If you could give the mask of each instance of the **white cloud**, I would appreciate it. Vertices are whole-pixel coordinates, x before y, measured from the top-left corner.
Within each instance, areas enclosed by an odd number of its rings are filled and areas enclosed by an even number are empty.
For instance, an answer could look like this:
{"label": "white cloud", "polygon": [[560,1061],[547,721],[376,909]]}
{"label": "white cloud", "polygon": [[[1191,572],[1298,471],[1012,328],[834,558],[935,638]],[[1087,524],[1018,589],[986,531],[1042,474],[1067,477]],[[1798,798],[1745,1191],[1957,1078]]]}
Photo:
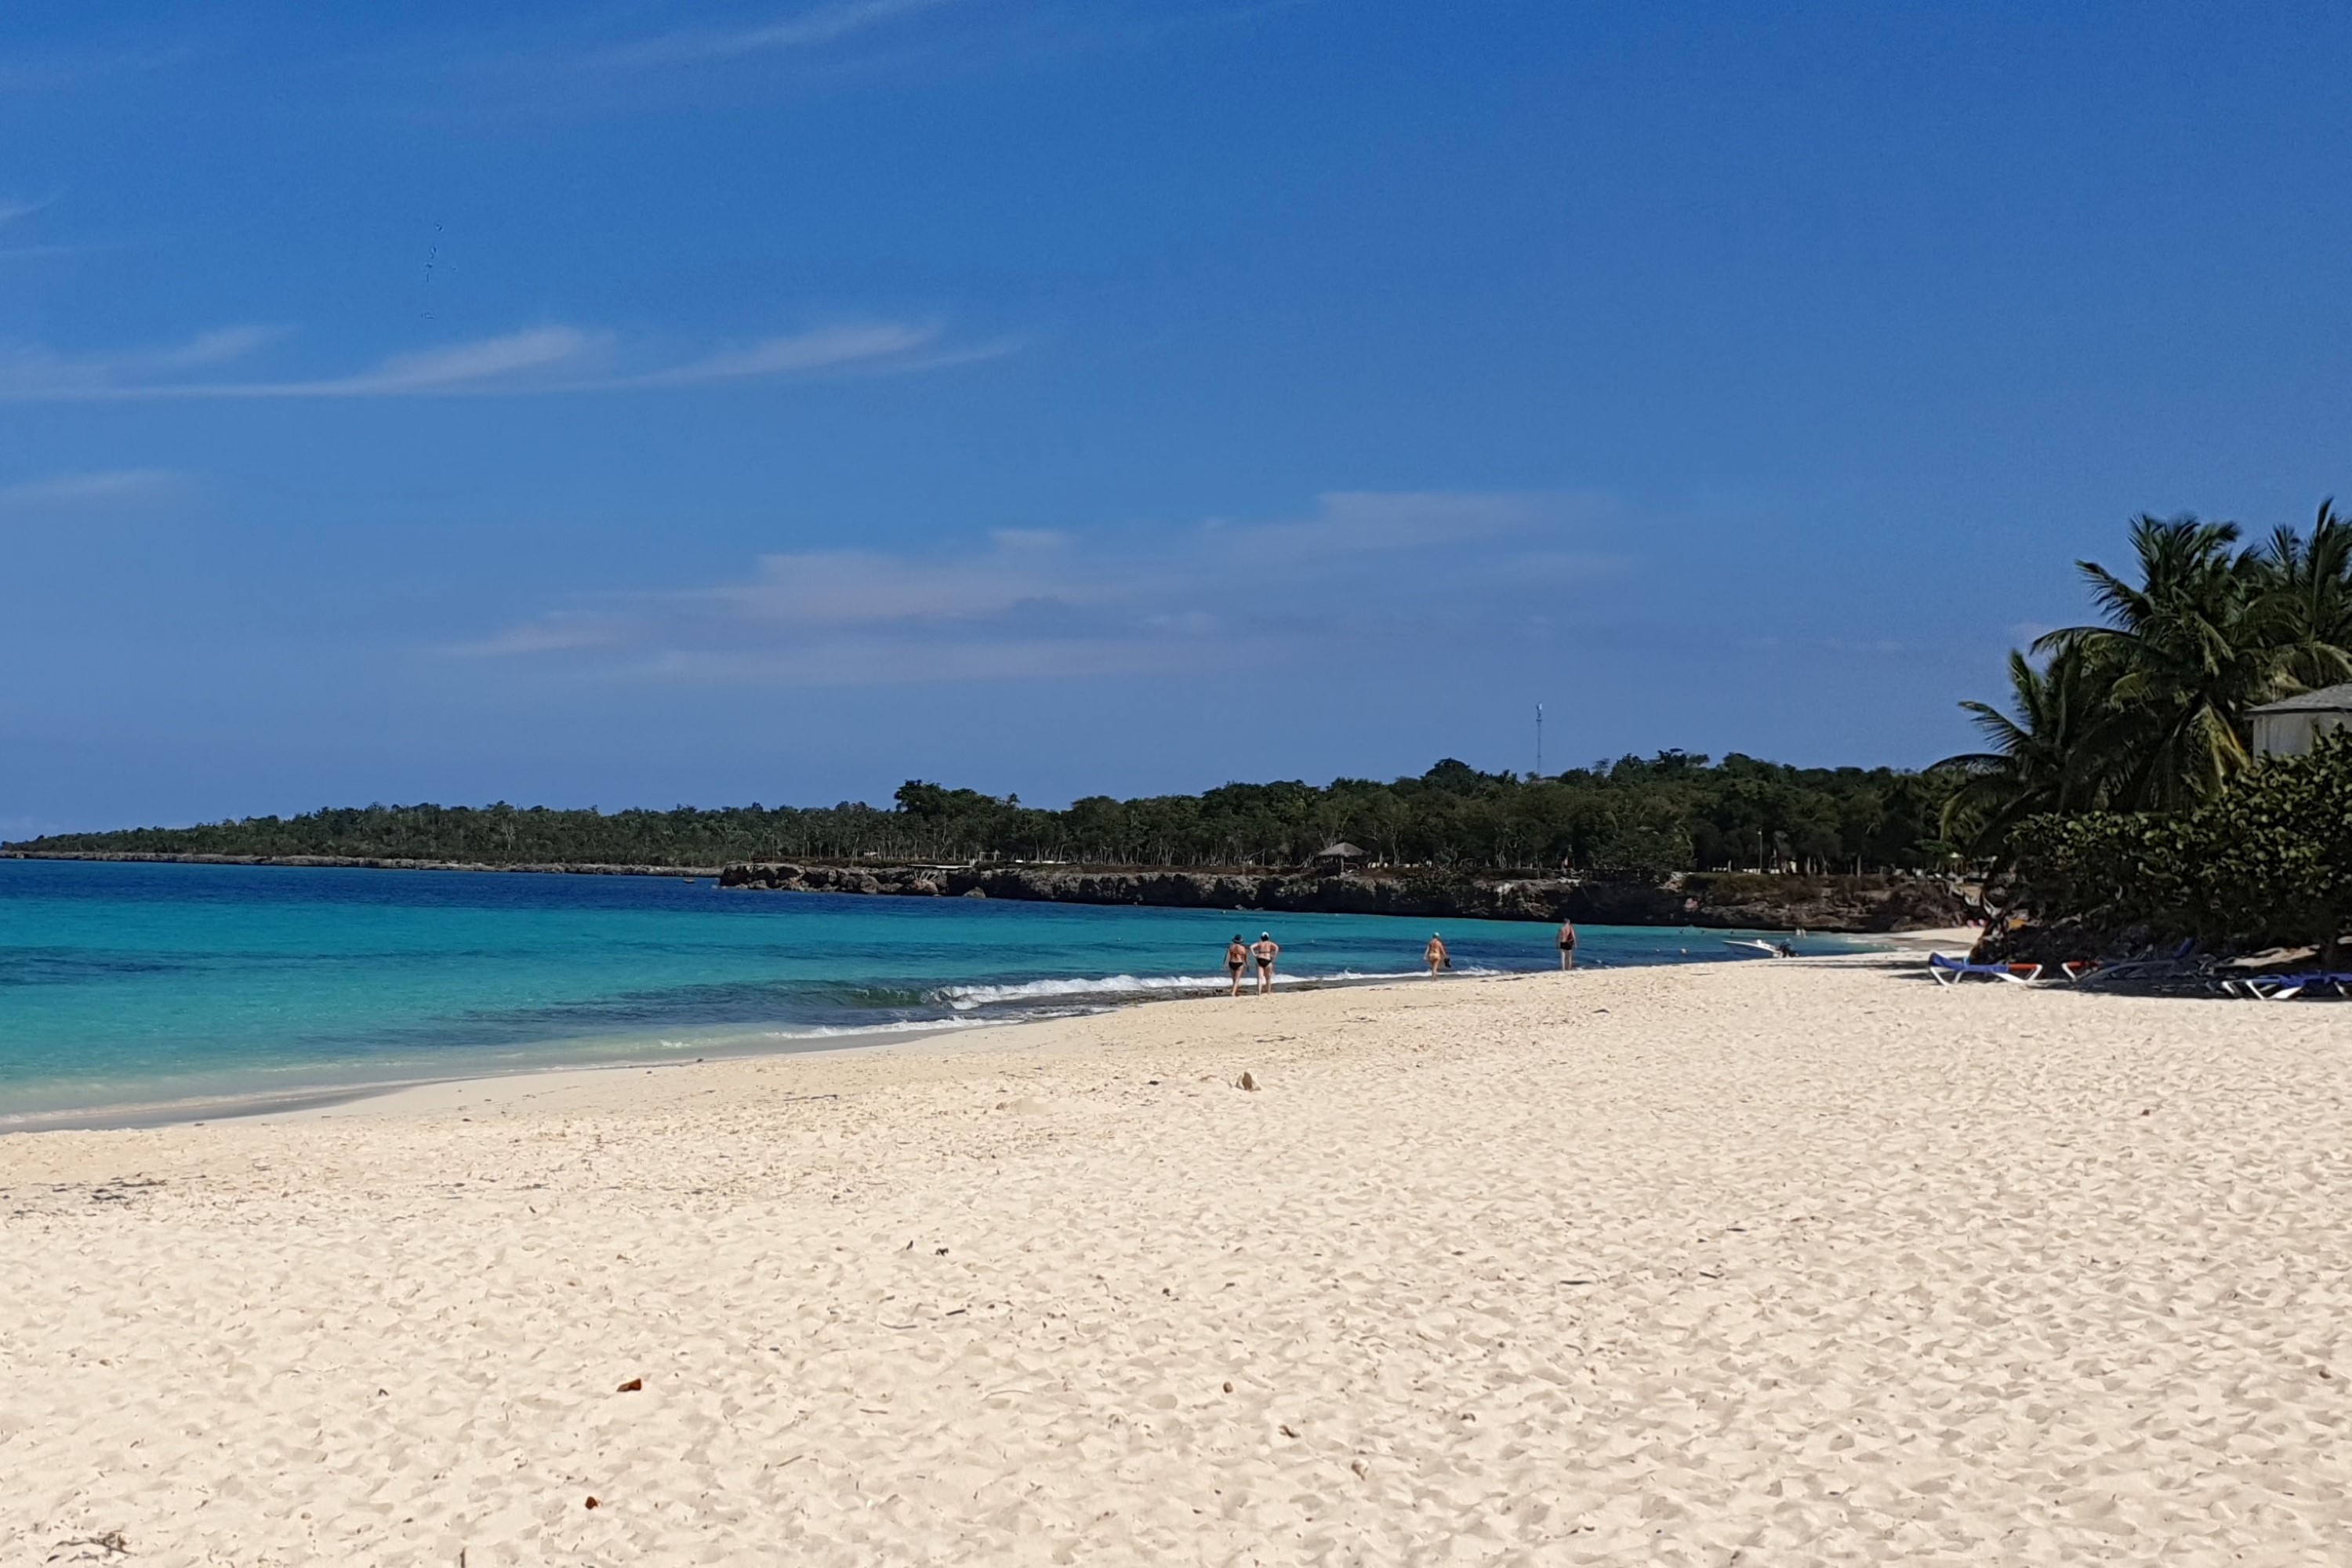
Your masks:
{"label": "white cloud", "polygon": [[517,376],[551,372],[587,362],[602,347],[603,339],[573,328],[558,326],[521,331],[495,338],[391,356],[373,371],[338,380],[287,384],[278,389],[294,395],[359,396],[478,390],[493,384],[511,385]]}
{"label": "white cloud", "polygon": [[68,399],[108,395],[111,390],[191,370],[213,367],[249,353],[278,334],[264,327],[242,326],[206,331],[180,345],[113,354],[64,355],[42,347],[20,345],[0,349],[0,397]]}
{"label": "white cloud", "polygon": [[845,0],[764,23],[738,28],[687,30],[645,38],[599,52],[580,62],[589,68],[624,71],[637,71],[696,65],[819,47],[835,42],[911,14],[936,9],[948,0]]}
{"label": "white cloud", "polygon": [[942,336],[938,326],[877,322],[828,326],[648,369],[614,368],[622,349],[612,334],[557,324],[389,356],[372,368],[343,375],[292,380],[180,379],[247,356],[282,334],[269,328],[240,327],[211,331],[176,347],[123,354],[68,356],[34,346],[0,350],[0,400],[72,401],[188,399],[310,399],[532,395],[646,390],[779,378],[826,371],[905,372],[926,369],[1003,350],[982,348],[922,354]]}
{"label": "white cloud", "polygon": [[560,611],[502,632],[480,642],[456,646],[446,651],[464,657],[494,658],[613,647],[626,641],[634,627],[626,617]]}
{"label": "white cloud", "polygon": [[937,326],[882,322],[823,328],[797,335],[772,338],[738,349],[723,350],[688,363],[628,378],[614,384],[650,387],[695,384],[804,373],[840,365],[893,361],[935,342],[941,333]]}
{"label": "white cloud", "polygon": [[157,378],[216,367],[246,356],[283,334],[276,329],[249,325],[211,330],[178,345],[111,354],[66,355],[37,346],[0,347],[0,397],[29,400],[48,398],[68,399],[110,395]]}
{"label": "white cloud", "polygon": [[172,499],[186,489],[187,476],[172,470],[132,468],[63,473],[0,487],[0,514],[14,515],[140,505]]}
{"label": "white cloud", "polygon": [[1181,667],[1182,659],[1173,647],[1132,637],[973,637],[916,641],[876,637],[842,637],[771,648],[669,648],[656,651],[629,670],[636,678],[659,682],[742,685],[855,686],[1045,679],[1139,673]]}
{"label": "white cloud", "polygon": [[164,350],[119,362],[121,366],[150,374],[164,374],[210,368],[241,359],[285,335],[282,329],[246,325],[205,331],[176,349]]}
{"label": "white cloud", "polygon": [[1265,523],[1232,523],[1212,520],[1206,530],[1260,558],[1307,559],[1335,552],[1388,551],[1464,542],[1520,529],[1542,518],[1593,512],[1599,505],[1591,498],[1453,491],[1350,492],[1325,493],[1310,518]]}
{"label": "white cloud", "polygon": [[688,597],[747,620],[805,626],[985,619],[1024,607],[1100,603],[1108,596],[1103,586],[1089,584],[1085,564],[1024,542],[982,552],[925,557],[867,552],[823,552],[764,556],[752,582],[702,590]]}
{"label": "white cloud", "polygon": [[1372,642],[1483,636],[1538,611],[1559,614],[1562,593],[1615,565],[1610,557],[1576,547],[1614,511],[1592,498],[1449,492],[1327,494],[1306,518],[1254,522],[1214,521],[1174,529],[1139,525],[1083,532],[1006,528],[963,548],[827,550],[766,554],[747,580],[668,593],[613,596],[616,610],[557,612],[446,652],[477,658],[529,658],[649,679],[818,684],[1034,678],[1156,669],[1240,668],[1266,659],[1313,659]]}
{"label": "white cloud", "polygon": [[[85,244],[76,245],[40,242],[25,242],[0,246],[0,260],[73,255],[94,247]],[[0,231],[46,209],[50,203],[43,201],[0,201]],[[5,85],[0,85],[0,92],[5,92]]]}
{"label": "white cloud", "polygon": [[19,54],[0,59],[0,92],[17,94],[69,90],[111,77],[164,68],[185,60],[191,52],[184,47],[163,47],[142,51],[118,50],[112,53],[53,51],[44,54]]}

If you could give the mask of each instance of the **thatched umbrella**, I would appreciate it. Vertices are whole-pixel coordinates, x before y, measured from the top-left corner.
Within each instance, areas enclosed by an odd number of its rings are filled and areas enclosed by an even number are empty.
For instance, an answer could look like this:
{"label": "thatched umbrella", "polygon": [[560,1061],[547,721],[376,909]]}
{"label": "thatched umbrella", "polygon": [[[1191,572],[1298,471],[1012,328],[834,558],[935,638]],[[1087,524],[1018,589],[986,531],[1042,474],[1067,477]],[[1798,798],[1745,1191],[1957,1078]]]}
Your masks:
{"label": "thatched umbrella", "polygon": [[1326,846],[1315,858],[1318,862],[1337,861],[1339,873],[1343,875],[1348,871],[1348,863],[1350,859],[1362,858],[1365,853],[1361,848],[1345,841],[1339,841]]}

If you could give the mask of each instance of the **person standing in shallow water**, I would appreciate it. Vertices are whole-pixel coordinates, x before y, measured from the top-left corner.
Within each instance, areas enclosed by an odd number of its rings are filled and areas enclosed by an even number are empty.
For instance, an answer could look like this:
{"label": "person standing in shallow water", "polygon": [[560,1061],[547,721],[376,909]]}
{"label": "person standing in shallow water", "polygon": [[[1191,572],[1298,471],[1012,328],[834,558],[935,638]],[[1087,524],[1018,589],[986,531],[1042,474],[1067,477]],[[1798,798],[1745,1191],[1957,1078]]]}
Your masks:
{"label": "person standing in shallow water", "polygon": [[1270,992],[1273,986],[1276,963],[1281,951],[1278,943],[1275,942],[1268,932],[1262,931],[1260,939],[1249,949],[1257,967],[1257,993],[1263,994]]}
{"label": "person standing in shallow water", "polygon": [[1428,966],[1428,973],[1433,978],[1441,970],[1450,968],[1450,953],[1440,933],[1433,932],[1424,950],[1424,961]]}
{"label": "person standing in shallow water", "polygon": [[1578,937],[1571,919],[1564,919],[1559,931],[1557,938],[1560,959],[1560,969],[1565,972],[1575,968]]}
{"label": "person standing in shallow water", "polygon": [[1240,933],[1235,933],[1229,943],[1225,956],[1231,984],[1230,995],[1240,995],[1244,971],[1250,959],[1250,951]]}

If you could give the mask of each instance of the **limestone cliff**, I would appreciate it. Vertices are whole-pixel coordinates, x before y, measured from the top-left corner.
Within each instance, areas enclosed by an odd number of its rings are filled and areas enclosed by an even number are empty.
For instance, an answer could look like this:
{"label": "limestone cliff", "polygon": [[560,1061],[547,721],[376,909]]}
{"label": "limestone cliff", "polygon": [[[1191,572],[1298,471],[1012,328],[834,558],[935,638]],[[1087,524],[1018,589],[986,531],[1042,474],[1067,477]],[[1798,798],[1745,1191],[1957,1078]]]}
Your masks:
{"label": "limestone cliff", "polygon": [[1925,929],[1961,923],[1969,912],[1953,891],[1939,882],[1877,878],[1690,877],[1679,887],[1641,887],[1540,879],[1489,879],[1434,874],[1345,876],[1030,866],[934,867],[873,865],[842,867],[781,863],[729,866],[719,878],[725,887],[895,896],[990,898],[1087,904],[1402,915],[1622,924],[1867,932]]}

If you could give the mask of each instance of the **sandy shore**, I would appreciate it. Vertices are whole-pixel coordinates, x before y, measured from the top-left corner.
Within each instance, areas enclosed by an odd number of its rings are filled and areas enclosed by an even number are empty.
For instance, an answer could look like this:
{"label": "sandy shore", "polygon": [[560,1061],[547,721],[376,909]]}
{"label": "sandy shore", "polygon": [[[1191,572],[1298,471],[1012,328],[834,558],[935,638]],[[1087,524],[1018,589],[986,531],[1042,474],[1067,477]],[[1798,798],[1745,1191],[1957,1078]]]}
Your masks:
{"label": "sandy shore", "polygon": [[1185,1002],[908,1048],[440,1086],[270,1121],[0,1139],[0,1562],[129,1563],[2313,1563],[2352,1561],[2346,1404],[2352,1383],[2352,1014],[2334,1005],[2168,1003],[1997,987],[1948,993],[1871,962],[1757,963]]}

